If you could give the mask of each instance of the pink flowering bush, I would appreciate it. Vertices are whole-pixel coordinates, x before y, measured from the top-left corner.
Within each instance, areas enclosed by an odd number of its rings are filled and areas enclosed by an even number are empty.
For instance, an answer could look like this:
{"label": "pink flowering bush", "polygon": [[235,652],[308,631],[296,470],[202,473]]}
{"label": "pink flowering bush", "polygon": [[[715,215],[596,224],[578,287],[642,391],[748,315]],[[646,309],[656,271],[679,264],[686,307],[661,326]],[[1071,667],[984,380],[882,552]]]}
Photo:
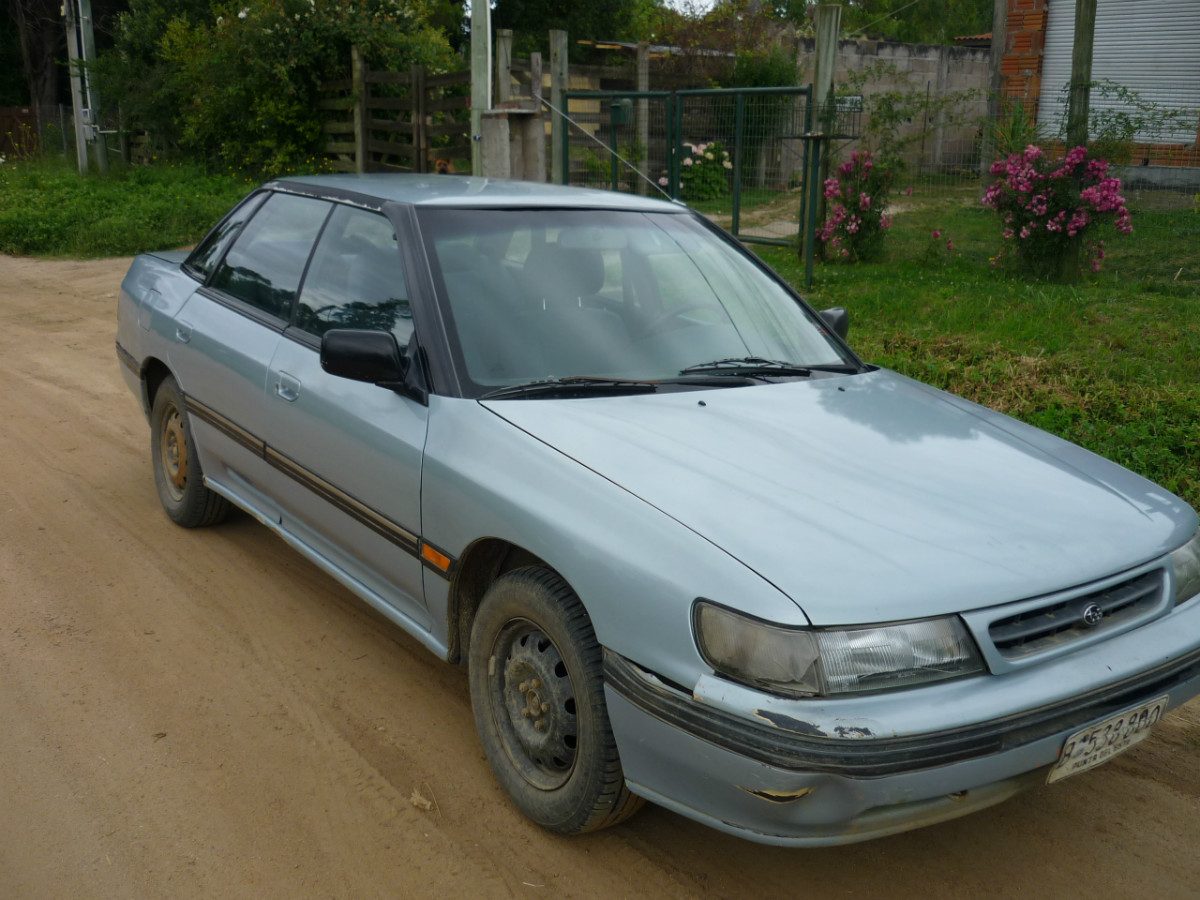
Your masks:
{"label": "pink flowering bush", "polygon": [[683,143],[684,152],[681,157],[680,182],[681,197],[689,201],[718,199],[729,193],[731,172],[733,165],[731,155],[718,141],[712,141],[707,143]]}
{"label": "pink flowering bush", "polygon": [[999,213],[1006,245],[1001,258],[1010,252],[1036,275],[1075,278],[1083,261],[1097,272],[1104,257],[1104,243],[1097,235],[1110,226],[1123,235],[1132,232],[1131,215],[1121,194],[1121,180],[1108,177],[1108,161],[1089,157],[1085,147],[1074,147],[1060,161],[1049,158],[1040,147],[1030,144],[1025,150],[993,164],[990,171],[998,179],[987,188],[981,202]]}
{"label": "pink flowering bush", "polygon": [[816,233],[827,259],[840,259],[849,261],[868,260],[877,256],[882,247],[883,239],[891,224],[891,218],[884,213],[893,179],[892,170],[876,163],[869,151],[854,151],[849,160],[837,167],[836,174],[824,182],[824,194],[827,205],[825,220]]}

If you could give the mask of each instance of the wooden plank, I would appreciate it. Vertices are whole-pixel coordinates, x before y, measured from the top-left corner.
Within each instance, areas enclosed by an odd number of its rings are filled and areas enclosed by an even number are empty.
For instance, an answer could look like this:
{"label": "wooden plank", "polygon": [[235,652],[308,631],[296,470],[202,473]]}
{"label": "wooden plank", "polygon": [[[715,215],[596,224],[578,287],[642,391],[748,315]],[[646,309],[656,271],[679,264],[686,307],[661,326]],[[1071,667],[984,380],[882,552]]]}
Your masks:
{"label": "wooden plank", "polygon": [[341,79],[324,82],[319,85],[319,91],[332,93],[333,92],[348,91],[352,89],[352,79]]}
{"label": "wooden plank", "polygon": [[408,84],[410,79],[409,73],[405,73],[385,71],[368,71],[365,76],[367,84]]}
{"label": "wooden plank", "polygon": [[462,71],[449,73],[438,75],[426,75],[425,80],[425,84],[427,88],[470,84],[471,80],[471,75],[470,70],[464,70]]}
{"label": "wooden plank", "polygon": [[401,122],[373,119],[369,119],[368,126],[369,130],[385,131],[410,135],[413,133],[414,129],[412,124],[405,122]]}
{"label": "wooden plank", "polygon": [[318,100],[316,105],[318,109],[331,110],[351,110],[354,106],[354,98],[346,97],[348,98],[339,98]]}
{"label": "wooden plank", "polygon": [[368,108],[374,110],[410,110],[412,107],[412,100],[406,96],[404,97],[370,97],[367,102]]}
{"label": "wooden plank", "polygon": [[470,99],[467,95],[445,97],[435,100],[427,100],[423,108],[427,114],[438,112],[458,110],[466,110],[470,108]]}
{"label": "wooden plank", "polygon": [[328,141],[325,146],[325,152],[328,154],[338,154],[342,153],[351,154],[355,153],[356,145],[354,141]]}
{"label": "wooden plank", "polygon": [[403,156],[412,159],[415,150],[411,144],[396,142],[374,139],[367,140],[367,149],[371,152],[380,153],[388,155]]}
{"label": "wooden plank", "polygon": [[356,171],[355,163],[349,159],[343,158],[335,158],[327,161],[327,165],[335,171],[342,172],[348,172],[352,173]]}
{"label": "wooden plank", "polygon": [[353,134],[354,130],[354,123],[351,121],[327,121],[322,124],[322,129],[325,133],[332,134]]}

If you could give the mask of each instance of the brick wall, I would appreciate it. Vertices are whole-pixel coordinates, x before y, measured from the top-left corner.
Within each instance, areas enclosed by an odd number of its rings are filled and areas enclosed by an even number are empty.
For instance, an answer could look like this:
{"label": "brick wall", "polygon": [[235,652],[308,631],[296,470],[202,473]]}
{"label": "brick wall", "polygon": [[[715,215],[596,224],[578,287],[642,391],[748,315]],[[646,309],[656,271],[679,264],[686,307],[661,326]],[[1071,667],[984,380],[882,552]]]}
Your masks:
{"label": "brick wall", "polygon": [[1042,61],[1047,20],[1048,0],[1008,0],[1008,9],[1005,46],[1001,62],[1001,94],[1007,98],[1021,100],[1027,111],[1036,116],[1041,87]]}

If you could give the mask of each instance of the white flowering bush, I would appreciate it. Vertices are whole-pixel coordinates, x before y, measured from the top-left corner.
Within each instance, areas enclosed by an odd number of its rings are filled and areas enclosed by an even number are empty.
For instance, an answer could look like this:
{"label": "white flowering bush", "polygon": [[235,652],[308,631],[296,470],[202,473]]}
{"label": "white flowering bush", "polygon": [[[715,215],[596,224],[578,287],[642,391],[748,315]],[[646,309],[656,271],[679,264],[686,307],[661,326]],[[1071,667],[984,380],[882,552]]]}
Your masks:
{"label": "white flowering bush", "polygon": [[680,188],[682,198],[689,201],[717,199],[728,194],[733,166],[731,155],[718,141],[694,144],[685,142],[682,146],[685,152],[681,159]]}

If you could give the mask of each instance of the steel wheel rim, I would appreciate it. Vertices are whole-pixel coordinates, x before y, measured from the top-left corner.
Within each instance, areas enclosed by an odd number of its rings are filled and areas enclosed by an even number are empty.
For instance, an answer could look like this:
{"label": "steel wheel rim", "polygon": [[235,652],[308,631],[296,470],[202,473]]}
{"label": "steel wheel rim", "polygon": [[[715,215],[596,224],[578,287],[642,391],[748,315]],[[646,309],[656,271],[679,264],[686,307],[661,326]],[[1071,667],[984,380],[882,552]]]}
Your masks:
{"label": "steel wheel rim", "polygon": [[492,657],[494,663],[489,672],[491,714],[497,726],[501,743],[515,770],[533,787],[548,791],[562,787],[569,779],[575,767],[578,745],[578,727],[575,688],[560,651],[539,625],[526,619],[514,619],[505,625],[494,642]]}
{"label": "steel wheel rim", "polygon": [[182,414],[173,403],[166,408],[161,427],[159,446],[159,457],[165,485],[170,496],[176,501],[182,501],[187,482],[188,454]]}

